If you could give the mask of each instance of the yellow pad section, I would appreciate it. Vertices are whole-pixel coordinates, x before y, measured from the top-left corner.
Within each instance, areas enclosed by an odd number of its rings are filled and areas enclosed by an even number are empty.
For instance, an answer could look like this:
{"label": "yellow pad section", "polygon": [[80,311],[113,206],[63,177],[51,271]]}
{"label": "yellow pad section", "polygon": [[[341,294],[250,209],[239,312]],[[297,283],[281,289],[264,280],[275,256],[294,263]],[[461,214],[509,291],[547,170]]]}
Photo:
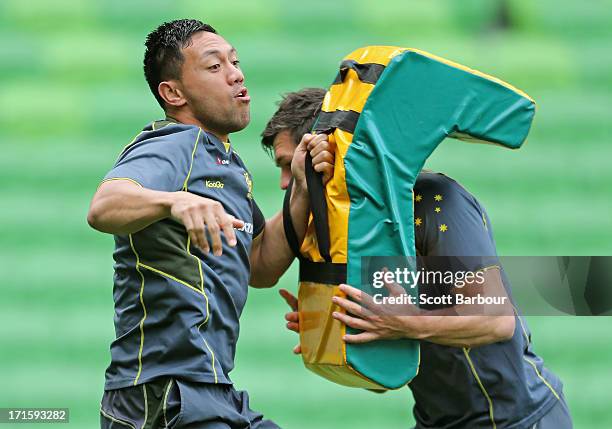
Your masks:
{"label": "yellow pad section", "polygon": [[343,309],[332,303],[332,296],[346,297],[336,285],[308,282],[302,282],[298,294],[299,310],[300,338],[303,360],[306,367],[316,373],[335,382],[346,386],[376,389],[384,389],[384,387],[370,380],[356,371],[346,363],[346,355],[345,344],[342,338],[345,333],[345,326],[331,316],[334,311],[345,313]]}
{"label": "yellow pad section", "polygon": [[[348,218],[350,205],[350,201],[346,185],[344,158],[348,150],[353,138],[352,134],[337,128],[330,137],[330,141],[336,145],[335,169],[333,177],[326,186],[326,195],[328,210],[329,224],[334,226],[330,229],[330,239],[331,245],[330,252],[333,263],[347,263]],[[362,82],[354,70],[348,69],[344,83],[331,86],[324,99],[322,107],[323,112],[332,112],[338,110],[361,112],[375,85]],[[393,46],[359,48],[344,59],[353,60],[361,64],[372,63],[386,66],[392,58],[407,49]],[[315,262],[323,262],[318,248],[313,220],[311,216],[301,250],[302,255]]]}
{"label": "yellow pad section", "polygon": [[302,356],[305,363],[344,365],[345,345],[341,339],[344,334],[344,326],[330,315],[335,311],[343,312],[342,308],[332,303],[332,296],[346,296],[339,290],[338,286],[332,285],[308,282],[302,282],[298,294],[299,309],[300,341],[302,348]]}
{"label": "yellow pad section", "polygon": [[[330,254],[334,263],[347,263],[348,218],[350,210],[350,200],[346,184],[345,175],[344,158],[354,135],[337,128],[329,138],[330,143],[336,144],[335,169],[333,178],[326,184],[326,196],[330,229]],[[319,252],[313,218],[311,214],[305,237],[300,250],[301,254],[311,261],[318,262],[325,261]]]}

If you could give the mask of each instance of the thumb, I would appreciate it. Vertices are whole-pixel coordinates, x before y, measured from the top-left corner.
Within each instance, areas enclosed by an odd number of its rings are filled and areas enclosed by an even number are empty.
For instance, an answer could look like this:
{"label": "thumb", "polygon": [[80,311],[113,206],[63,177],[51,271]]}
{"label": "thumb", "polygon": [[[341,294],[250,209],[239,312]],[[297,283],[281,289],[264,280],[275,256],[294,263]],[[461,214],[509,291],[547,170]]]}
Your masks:
{"label": "thumb", "polygon": [[292,293],[285,289],[281,289],[280,288],[279,293],[290,307],[293,311],[298,311],[298,303],[297,299]]}
{"label": "thumb", "polygon": [[315,136],[315,135],[309,133],[305,133],[307,134],[304,134],[298,145],[296,149],[296,151],[305,152],[307,151],[308,144],[310,143]]}

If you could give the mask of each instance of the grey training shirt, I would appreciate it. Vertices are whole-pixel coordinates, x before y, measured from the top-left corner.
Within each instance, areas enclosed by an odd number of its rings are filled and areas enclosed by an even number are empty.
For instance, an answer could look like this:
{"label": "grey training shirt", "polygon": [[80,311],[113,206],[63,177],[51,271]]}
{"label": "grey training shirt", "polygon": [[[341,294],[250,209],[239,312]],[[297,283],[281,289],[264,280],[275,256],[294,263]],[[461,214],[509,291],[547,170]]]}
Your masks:
{"label": "grey training shirt", "polygon": [[236,232],[237,246],[230,247],[223,236],[223,253],[220,257],[204,253],[190,244],[184,225],[170,218],[161,220],[136,233],[115,236],[114,290],[116,339],[111,345],[111,362],[106,372],[105,390],[140,384],[161,376],[172,376],[198,382],[229,383],[239,331],[239,318],[246,301],[249,276],[249,255],[252,241],[264,228],[265,221],[253,198],[251,176],[235,151],[227,144],[196,126],[180,124],[165,120],[151,123],[124,149],[112,170],[105,176],[105,180],[128,179],[147,189],[170,192],[185,191],[220,202],[228,213],[245,222],[245,227]]}
{"label": "grey training shirt", "polygon": [[[511,339],[470,349],[444,346],[425,341],[421,342],[421,355],[419,372],[409,385],[415,398],[414,415],[419,429],[426,428],[447,429],[480,428],[517,429],[530,428],[561,399],[562,384],[558,377],[544,366],[542,358],[535,353],[530,332],[525,320],[517,313],[515,331]],[[418,177],[414,188],[416,249],[421,256],[453,256],[455,261],[464,257],[467,270],[474,271],[499,262],[490,221],[484,209],[474,196],[453,180],[442,174],[423,171]],[[507,291],[511,297],[510,284],[502,268],[501,275]],[[481,260],[480,266],[469,266]]]}

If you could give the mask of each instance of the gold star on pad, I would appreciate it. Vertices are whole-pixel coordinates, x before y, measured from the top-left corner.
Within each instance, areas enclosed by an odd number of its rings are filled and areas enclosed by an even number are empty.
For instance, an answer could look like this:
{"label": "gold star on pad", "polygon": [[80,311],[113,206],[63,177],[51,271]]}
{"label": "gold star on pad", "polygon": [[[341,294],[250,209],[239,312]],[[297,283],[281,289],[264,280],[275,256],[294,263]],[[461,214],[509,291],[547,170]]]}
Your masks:
{"label": "gold star on pad", "polygon": [[443,200],[443,199],[442,195],[438,194],[434,196],[434,200],[438,202]]}
{"label": "gold star on pad", "polygon": [[422,200],[422,195],[418,194],[417,194],[414,199],[415,199],[416,202],[421,202]]}
{"label": "gold star on pad", "polygon": [[442,232],[446,232],[448,229],[447,225],[445,224],[443,224],[439,226],[439,231]]}
{"label": "gold star on pad", "polygon": [[420,218],[416,218],[415,221],[416,222],[414,222],[417,227],[422,225],[422,219]]}
{"label": "gold star on pad", "polygon": [[437,213],[441,212],[441,208],[439,207],[435,207],[435,209],[434,209],[436,213]]}

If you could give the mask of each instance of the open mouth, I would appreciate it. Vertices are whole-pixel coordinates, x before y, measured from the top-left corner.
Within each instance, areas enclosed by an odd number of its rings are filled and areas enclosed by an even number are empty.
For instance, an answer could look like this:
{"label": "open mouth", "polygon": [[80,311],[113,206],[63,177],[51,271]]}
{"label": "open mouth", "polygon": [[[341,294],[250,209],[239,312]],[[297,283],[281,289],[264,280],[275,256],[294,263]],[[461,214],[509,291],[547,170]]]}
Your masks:
{"label": "open mouth", "polygon": [[241,101],[246,102],[250,101],[250,97],[248,94],[248,90],[244,87],[240,89],[240,90],[235,96],[235,98],[239,99]]}

